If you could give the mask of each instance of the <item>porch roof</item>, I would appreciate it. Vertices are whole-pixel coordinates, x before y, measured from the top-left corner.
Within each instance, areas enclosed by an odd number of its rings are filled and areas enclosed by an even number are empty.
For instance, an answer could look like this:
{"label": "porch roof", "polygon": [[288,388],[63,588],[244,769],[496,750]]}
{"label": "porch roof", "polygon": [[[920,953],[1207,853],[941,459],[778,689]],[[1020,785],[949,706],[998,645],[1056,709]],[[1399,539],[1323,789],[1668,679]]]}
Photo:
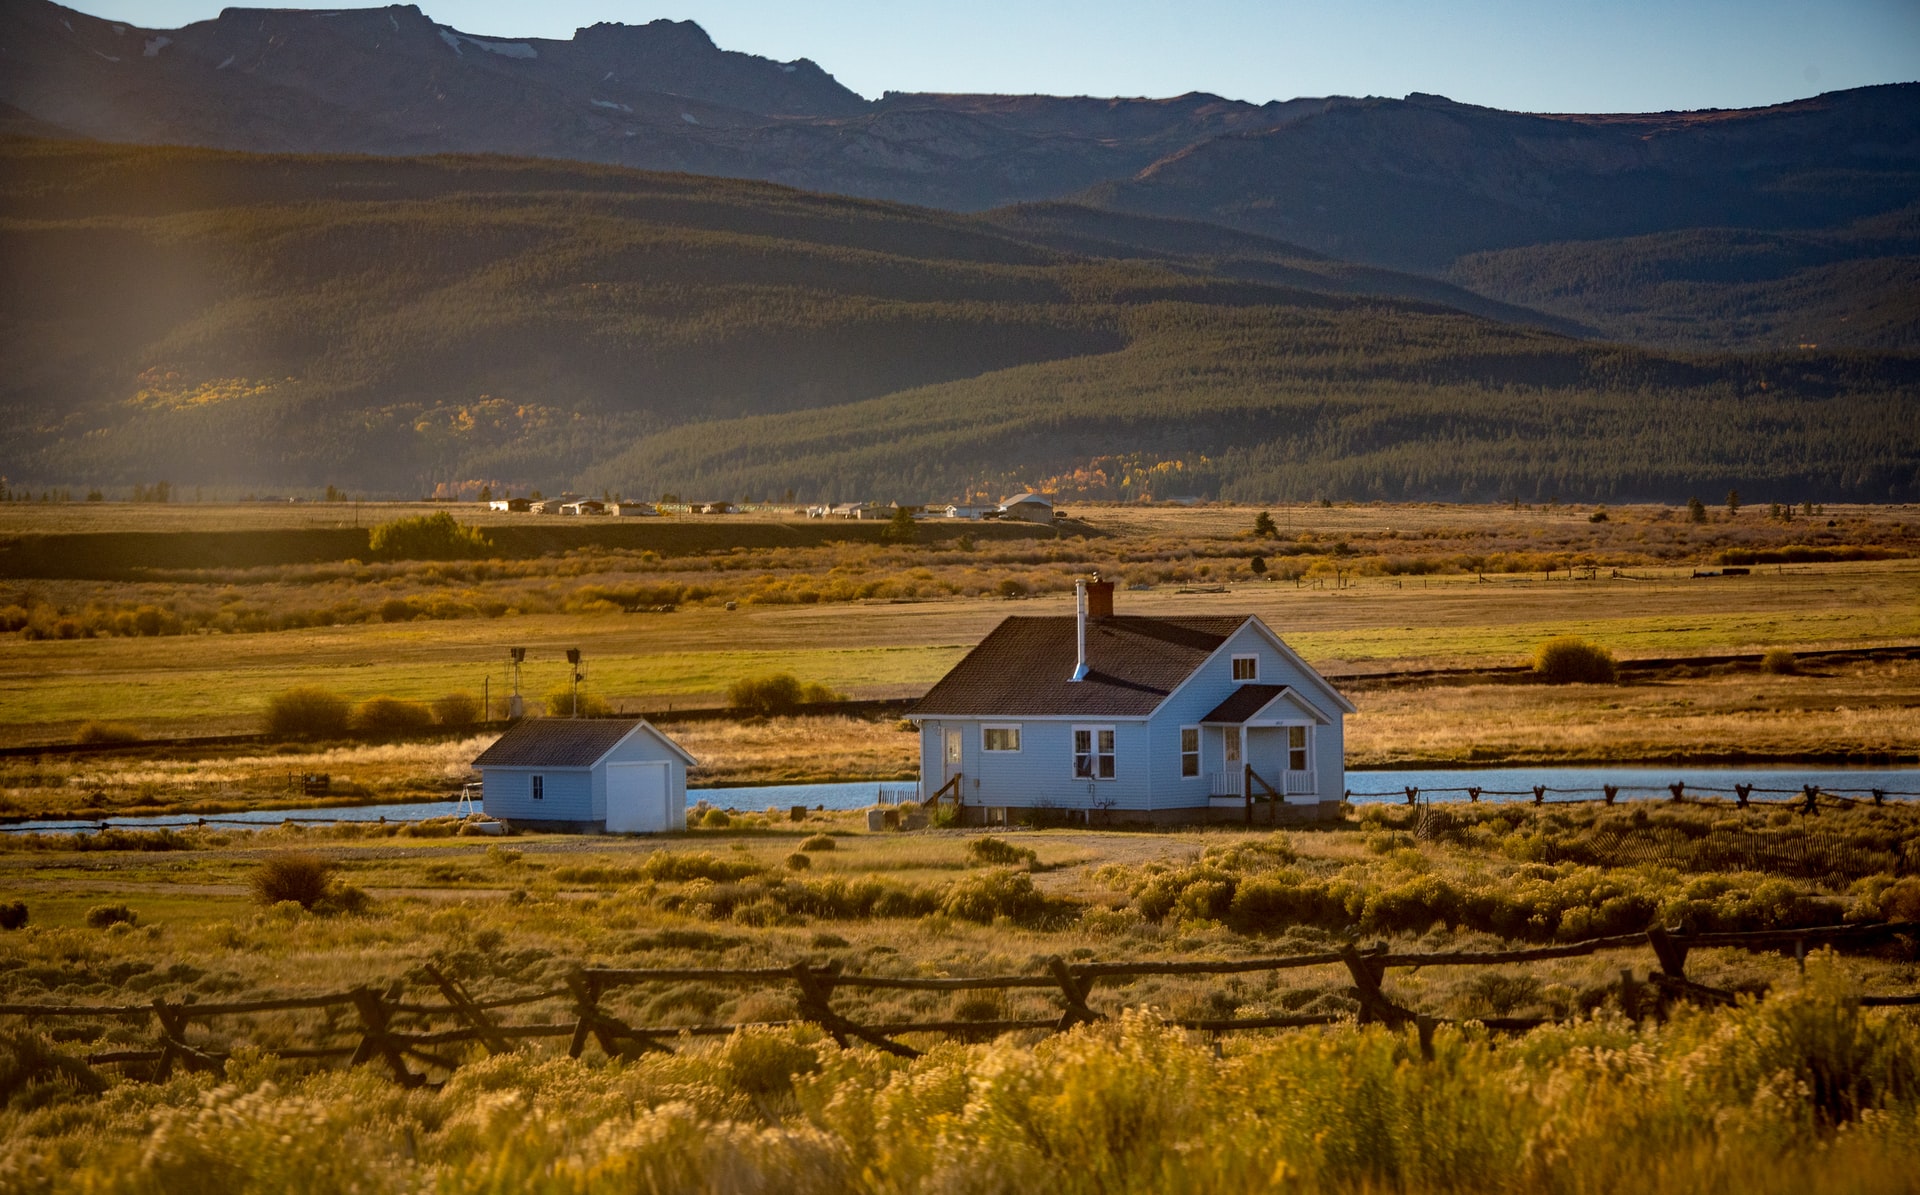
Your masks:
{"label": "porch roof", "polygon": [[1283,702],[1321,724],[1330,720],[1290,686],[1251,683],[1243,685],[1200,720],[1202,724],[1242,725],[1255,720],[1273,705]]}

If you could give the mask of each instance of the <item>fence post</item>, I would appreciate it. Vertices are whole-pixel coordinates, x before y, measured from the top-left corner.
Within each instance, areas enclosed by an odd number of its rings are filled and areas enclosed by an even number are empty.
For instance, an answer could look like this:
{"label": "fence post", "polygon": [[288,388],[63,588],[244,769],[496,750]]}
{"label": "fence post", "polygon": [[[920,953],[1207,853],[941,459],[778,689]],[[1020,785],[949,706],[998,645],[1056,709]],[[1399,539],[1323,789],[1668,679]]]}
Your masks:
{"label": "fence post", "polygon": [[1481,794],[1481,788],[1477,786],[1472,786],[1467,789],[1469,795],[1470,803],[1477,803]]}
{"label": "fence post", "polygon": [[856,1037],[892,1054],[910,1059],[920,1057],[920,1052],[855,1023],[836,1012],[830,1005],[832,992],[837,983],[837,976],[833,968],[812,968],[801,962],[790,970],[800,992],[798,1011],[802,1018],[817,1023],[844,1048],[849,1037]]}
{"label": "fence post", "polygon": [[1544,803],[1544,795],[1547,787],[1543,785],[1537,785],[1533,787],[1533,803],[1537,805]]}
{"label": "fence post", "polygon": [[1618,792],[1618,786],[1609,784],[1603,786],[1605,804],[1610,805],[1614,805]]}
{"label": "fence post", "polygon": [[1810,784],[1804,786],[1804,800],[1803,811],[1809,814],[1818,814],[1818,798],[1820,790],[1818,786]]}
{"label": "fence post", "polygon": [[1415,805],[1419,791],[1417,787],[1408,786],[1404,789],[1406,797],[1406,804],[1411,807]]}
{"label": "fence post", "polygon": [[1413,1017],[1412,1013],[1394,1004],[1386,998],[1381,989],[1385,971],[1384,947],[1362,954],[1351,942],[1342,946],[1341,957],[1352,975],[1361,1007],[1358,1020],[1362,1023],[1381,1022],[1397,1028]]}
{"label": "fence post", "polygon": [[220,1060],[187,1044],[185,1038],[188,1021],[178,1006],[170,1005],[162,997],[156,997],[152,1002],[154,1013],[161,1030],[161,1052],[152,1069],[151,1078],[152,1082],[161,1082],[168,1078],[175,1058],[182,1060],[190,1071],[205,1071],[218,1074],[224,1072],[224,1065]]}
{"label": "fence post", "polygon": [[442,973],[435,965],[428,963],[422,968],[441,990],[450,1005],[477,1033],[490,1054],[510,1053],[513,1046],[490,1017],[478,1007],[462,985]]}
{"label": "fence post", "polygon": [[414,1072],[407,1066],[401,1048],[393,1041],[388,1028],[392,1015],[380,995],[363,986],[356,986],[349,994],[364,1026],[364,1034],[352,1057],[350,1066],[369,1061],[376,1052],[385,1060],[399,1083],[405,1087],[416,1087],[425,1083],[425,1076]]}
{"label": "fence post", "polygon": [[1737,807],[1744,809],[1749,807],[1749,797],[1754,785],[1748,784],[1735,784]]}
{"label": "fence post", "polygon": [[1086,1002],[1090,994],[1092,983],[1090,978],[1076,975],[1063,960],[1056,956],[1048,960],[1049,970],[1061,988],[1064,1010],[1055,1028],[1055,1032],[1063,1032],[1080,1023],[1091,1023],[1105,1018],[1090,1009]]}
{"label": "fence post", "polygon": [[1668,786],[1672,796],[1672,801],[1679,802],[1684,799],[1684,791],[1686,786],[1684,782],[1676,782]]}

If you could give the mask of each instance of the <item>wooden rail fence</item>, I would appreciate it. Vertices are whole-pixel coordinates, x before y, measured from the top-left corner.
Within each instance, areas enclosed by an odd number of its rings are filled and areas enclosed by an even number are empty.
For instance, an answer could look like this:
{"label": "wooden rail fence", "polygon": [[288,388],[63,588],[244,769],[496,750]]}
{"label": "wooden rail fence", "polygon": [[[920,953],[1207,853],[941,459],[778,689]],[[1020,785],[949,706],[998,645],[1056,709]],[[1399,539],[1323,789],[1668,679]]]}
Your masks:
{"label": "wooden rail fence", "polygon": [[[475,1043],[491,1054],[510,1052],[526,1039],[567,1037],[569,1055],[580,1058],[591,1039],[608,1058],[669,1051],[680,1038],[726,1036],[741,1029],[815,1023],[843,1046],[857,1041],[906,1058],[921,1052],[897,1038],[928,1032],[974,1038],[1024,1031],[1054,1033],[1107,1018],[1088,1003],[1096,984],[1155,976],[1219,976],[1342,965],[1350,977],[1358,1015],[1326,1013],[1243,1018],[1166,1018],[1169,1026],[1212,1033],[1326,1026],[1348,1021],[1416,1027],[1425,1051],[1435,1026],[1449,1021],[1396,1004],[1383,987],[1391,968],[1510,966],[1640,948],[1651,950],[1655,964],[1644,983],[1623,967],[1619,985],[1620,1004],[1630,1016],[1663,1016],[1673,1000],[1732,1005],[1737,995],[1687,978],[1685,970],[1690,951],[1715,947],[1790,951],[1803,962],[1809,948],[1824,945],[1846,950],[1920,938],[1920,921],[1819,926],[1791,930],[1692,934],[1658,928],[1549,946],[1487,951],[1391,951],[1383,944],[1366,950],[1350,943],[1334,951],[1252,959],[1073,962],[1051,958],[1045,974],[965,977],[881,976],[844,973],[837,964],[750,968],[576,968],[559,988],[477,1000],[462,984],[430,964],[420,968],[443,1002],[403,1000],[404,984],[397,980],[382,991],[363,985],[338,993],[219,1003],[176,1003],[159,997],[144,1005],[0,1003],[0,1015],[29,1022],[56,1019],[152,1019],[156,1038],[151,1048],[98,1051],[85,1057],[90,1065],[123,1065],[140,1077],[160,1082],[178,1065],[190,1071],[222,1072],[228,1052],[188,1040],[192,1027],[222,1019],[277,1012],[349,1010],[358,1021],[356,1043],[292,1047],[255,1044],[280,1058],[382,1063],[406,1087],[427,1083],[433,1069],[449,1073],[461,1064],[443,1048]],[[603,1003],[608,995],[622,989],[673,982],[760,986],[794,985],[798,1017],[791,1021],[683,1026],[645,1026],[626,1023]],[[1059,1015],[1042,1018],[858,1023],[833,1006],[834,995],[845,988],[943,993],[1043,989],[1059,1003]],[[515,1024],[498,1019],[503,1010],[541,1004],[560,1004],[563,1018]],[[1524,1031],[1553,1021],[1544,1017],[1489,1017],[1477,1022],[1495,1031]],[[1920,993],[1864,996],[1862,1006],[1920,1006]]]}

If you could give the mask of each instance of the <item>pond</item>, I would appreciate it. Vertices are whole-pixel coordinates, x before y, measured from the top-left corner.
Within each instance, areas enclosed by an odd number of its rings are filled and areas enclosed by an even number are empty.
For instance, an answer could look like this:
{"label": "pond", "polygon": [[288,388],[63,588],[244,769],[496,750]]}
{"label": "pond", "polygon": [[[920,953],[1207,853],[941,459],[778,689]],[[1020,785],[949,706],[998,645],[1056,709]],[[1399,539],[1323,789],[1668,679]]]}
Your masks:
{"label": "pond", "polygon": [[[1662,767],[1533,767],[1438,770],[1353,771],[1347,774],[1348,793],[1355,803],[1404,802],[1409,786],[1429,801],[1467,801],[1476,787],[1483,801],[1532,801],[1534,786],[1544,786],[1547,802],[1597,797],[1611,784],[1621,800],[1670,798],[1672,783],[1684,783],[1687,797],[1734,796],[1738,785],[1751,785],[1756,798],[1786,799],[1812,784],[1827,794],[1871,798],[1876,788],[1891,800],[1920,798],[1920,768]],[[200,816],[190,814],[79,820],[23,821],[0,826],[6,832],[76,833],[102,828],[149,829],[202,825],[256,829],[288,822],[315,823],[422,820],[466,815],[473,807],[457,800],[442,801],[342,807],[267,809]],[[737,811],[784,810],[796,805],[835,811],[853,810],[912,798],[913,784],[864,782],[691,789],[688,800]]]}

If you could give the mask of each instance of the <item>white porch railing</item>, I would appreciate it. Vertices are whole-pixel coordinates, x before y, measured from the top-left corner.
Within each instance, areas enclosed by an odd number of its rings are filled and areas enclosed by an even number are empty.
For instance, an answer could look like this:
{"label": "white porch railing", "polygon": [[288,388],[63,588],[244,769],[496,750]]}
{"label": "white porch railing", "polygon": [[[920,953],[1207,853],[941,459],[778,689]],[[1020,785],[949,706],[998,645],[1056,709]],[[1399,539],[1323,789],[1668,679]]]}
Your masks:
{"label": "white porch railing", "polygon": [[1209,797],[1241,797],[1243,777],[1239,768],[1227,772],[1208,773]]}
{"label": "white porch railing", "polygon": [[1290,771],[1283,772],[1283,791],[1285,795],[1313,795],[1317,789],[1314,772],[1308,771]]}

